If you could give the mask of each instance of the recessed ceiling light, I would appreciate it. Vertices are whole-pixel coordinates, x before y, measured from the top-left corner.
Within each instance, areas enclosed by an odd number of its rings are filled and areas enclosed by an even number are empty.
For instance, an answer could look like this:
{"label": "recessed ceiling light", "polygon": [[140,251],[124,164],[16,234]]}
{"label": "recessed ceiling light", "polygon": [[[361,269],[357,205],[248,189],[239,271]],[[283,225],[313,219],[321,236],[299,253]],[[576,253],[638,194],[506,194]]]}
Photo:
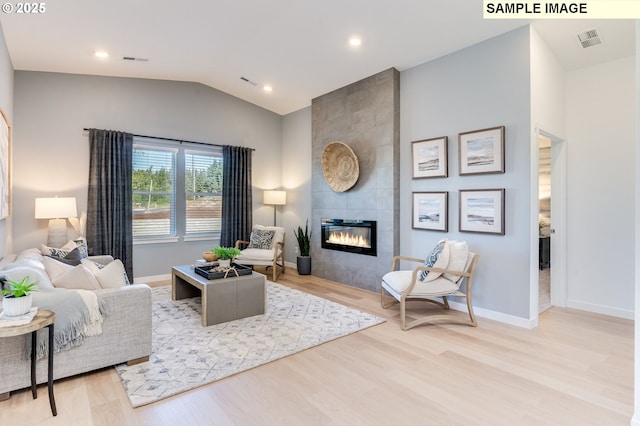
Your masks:
{"label": "recessed ceiling light", "polygon": [[94,57],[102,59],[108,58],[109,56],[108,52],[104,51],[95,51],[94,53]]}
{"label": "recessed ceiling light", "polygon": [[358,47],[361,46],[362,42],[362,40],[360,37],[354,36],[349,39],[349,42],[350,46],[354,47]]}
{"label": "recessed ceiling light", "polygon": [[272,86],[268,85],[264,85],[263,90],[266,92],[272,92],[273,90]]}

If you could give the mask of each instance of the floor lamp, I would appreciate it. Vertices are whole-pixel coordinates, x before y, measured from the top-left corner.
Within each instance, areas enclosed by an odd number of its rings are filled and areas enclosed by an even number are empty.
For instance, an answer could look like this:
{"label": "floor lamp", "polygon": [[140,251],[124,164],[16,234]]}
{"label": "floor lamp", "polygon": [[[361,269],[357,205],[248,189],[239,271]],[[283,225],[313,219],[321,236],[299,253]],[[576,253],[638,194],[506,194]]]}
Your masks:
{"label": "floor lamp", "polygon": [[66,219],[70,217],[77,217],[76,197],[56,197],[54,198],[35,198],[35,219],[49,219],[47,246],[59,248],[63,246],[67,241],[67,230]]}
{"label": "floor lamp", "polygon": [[276,226],[276,209],[278,205],[286,205],[286,191],[276,190],[265,190],[263,194],[263,204],[268,205],[273,205],[274,211],[274,226]]}

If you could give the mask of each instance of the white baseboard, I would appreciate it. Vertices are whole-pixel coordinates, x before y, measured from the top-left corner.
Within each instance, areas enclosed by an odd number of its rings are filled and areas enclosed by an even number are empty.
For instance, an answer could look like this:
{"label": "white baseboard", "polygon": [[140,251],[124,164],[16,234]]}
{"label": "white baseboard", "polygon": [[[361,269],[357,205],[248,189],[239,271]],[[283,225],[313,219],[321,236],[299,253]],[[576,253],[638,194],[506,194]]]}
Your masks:
{"label": "white baseboard", "polygon": [[567,307],[570,308],[578,309],[595,313],[607,315],[626,319],[633,320],[635,319],[635,312],[618,308],[602,305],[595,304],[587,302],[569,299],[567,302]]}
{"label": "white baseboard", "polygon": [[[157,281],[171,280],[171,274],[164,274],[162,275],[147,276],[139,277],[134,277],[134,283],[145,283]],[[285,266],[292,269],[297,270],[297,264],[292,262],[285,262]]]}
{"label": "white baseboard", "polygon": [[138,277],[134,277],[134,283],[146,283],[158,281],[170,280],[171,278],[171,274],[165,274],[161,275],[149,276]]}
{"label": "white baseboard", "polygon": [[[474,312],[477,317],[485,318],[516,326],[529,329],[537,327],[537,319],[527,319],[514,316],[490,310],[484,308],[474,307]],[[134,279],[134,283],[145,283],[157,281],[170,280],[171,278],[171,274],[160,275],[140,277]],[[449,301],[450,308],[459,311],[466,312],[467,310],[466,303],[464,303]],[[287,268],[297,269],[296,263],[284,261]]]}
{"label": "white baseboard", "polygon": [[[473,308],[475,316],[489,319],[508,324],[524,328],[531,329],[537,327],[538,323],[537,319],[528,319],[514,316],[498,312],[483,308],[475,307]],[[449,301],[450,308],[462,312],[467,312],[467,308],[466,303],[464,303]]]}

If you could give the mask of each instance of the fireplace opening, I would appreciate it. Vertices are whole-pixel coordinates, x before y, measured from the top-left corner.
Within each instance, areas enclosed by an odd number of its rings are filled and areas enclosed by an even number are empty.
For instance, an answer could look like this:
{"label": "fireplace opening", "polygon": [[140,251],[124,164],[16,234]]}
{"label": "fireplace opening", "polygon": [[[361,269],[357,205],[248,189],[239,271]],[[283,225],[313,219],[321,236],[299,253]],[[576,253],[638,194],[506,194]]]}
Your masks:
{"label": "fireplace opening", "polygon": [[362,220],[332,219],[322,219],[321,228],[322,233],[321,240],[321,247],[327,249],[342,251],[366,255],[377,256],[376,243],[376,221]]}

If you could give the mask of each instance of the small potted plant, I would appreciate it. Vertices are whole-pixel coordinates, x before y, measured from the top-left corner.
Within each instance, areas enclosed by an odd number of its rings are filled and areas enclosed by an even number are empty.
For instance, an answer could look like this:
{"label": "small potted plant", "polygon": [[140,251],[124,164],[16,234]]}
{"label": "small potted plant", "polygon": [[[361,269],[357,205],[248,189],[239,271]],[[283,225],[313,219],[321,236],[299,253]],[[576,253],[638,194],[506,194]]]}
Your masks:
{"label": "small potted plant", "polygon": [[311,272],[310,241],[311,234],[308,229],[308,219],[307,219],[304,230],[299,226],[296,231],[294,228],[294,234],[296,239],[298,243],[299,253],[297,257],[297,270],[300,275],[309,275]]}
{"label": "small potted plant", "polygon": [[218,257],[219,267],[230,267],[231,262],[237,255],[242,254],[240,250],[234,247],[222,247],[220,246],[213,249],[214,253]]}
{"label": "small potted plant", "polygon": [[26,314],[32,308],[32,299],[31,292],[38,290],[35,288],[38,282],[30,282],[30,277],[26,276],[20,281],[4,280],[1,293],[3,294],[3,307],[4,313],[8,316],[17,316]]}

